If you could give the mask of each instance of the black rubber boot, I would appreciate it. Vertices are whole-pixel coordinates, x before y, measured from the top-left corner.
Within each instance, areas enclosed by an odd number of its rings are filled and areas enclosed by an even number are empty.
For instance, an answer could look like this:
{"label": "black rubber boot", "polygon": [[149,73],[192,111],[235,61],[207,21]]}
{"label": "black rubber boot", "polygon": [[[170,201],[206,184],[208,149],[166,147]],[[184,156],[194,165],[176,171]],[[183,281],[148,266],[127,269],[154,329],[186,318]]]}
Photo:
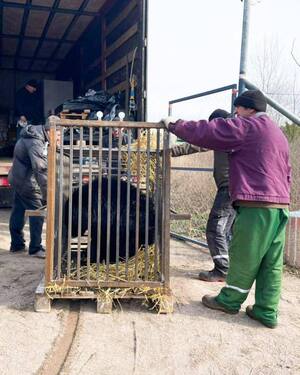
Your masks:
{"label": "black rubber boot", "polygon": [[199,279],[208,282],[224,282],[226,278],[227,277],[218,271],[219,270],[214,269],[210,271],[201,271],[198,276]]}
{"label": "black rubber boot", "polygon": [[272,329],[276,328],[277,324],[278,323],[273,323],[265,322],[256,317],[253,312],[253,305],[248,305],[246,309],[246,313],[250,318],[259,322],[263,325],[267,327]]}
{"label": "black rubber boot", "polygon": [[207,307],[211,309],[218,310],[224,312],[228,314],[238,314],[239,311],[237,310],[230,310],[218,303],[215,298],[216,298],[216,296],[204,295],[202,299],[202,303]]}

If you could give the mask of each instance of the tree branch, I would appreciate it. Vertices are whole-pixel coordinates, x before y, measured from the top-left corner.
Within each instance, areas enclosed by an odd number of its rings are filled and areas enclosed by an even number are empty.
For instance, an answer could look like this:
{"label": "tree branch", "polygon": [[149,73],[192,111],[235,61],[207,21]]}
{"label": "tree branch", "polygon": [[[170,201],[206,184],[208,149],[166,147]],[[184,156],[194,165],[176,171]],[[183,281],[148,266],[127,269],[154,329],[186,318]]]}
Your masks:
{"label": "tree branch", "polygon": [[291,55],[294,61],[299,68],[300,66],[300,64],[296,58],[293,52],[294,52],[294,47],[296,38],[295,40],[294,38],[291,51]]}

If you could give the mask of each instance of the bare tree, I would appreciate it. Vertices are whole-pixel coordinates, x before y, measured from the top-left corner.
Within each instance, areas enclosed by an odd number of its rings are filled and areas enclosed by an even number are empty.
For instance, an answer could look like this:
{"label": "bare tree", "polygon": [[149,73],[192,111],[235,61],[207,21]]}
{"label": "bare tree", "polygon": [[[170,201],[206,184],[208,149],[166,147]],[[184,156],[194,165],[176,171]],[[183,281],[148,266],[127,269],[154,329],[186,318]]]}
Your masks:
{"label": "bare tree", "polygon": [[[261,45],[257,49],[257,53],[250,59],[249,70],[249,76],[254,83],[263,91],[271,97],[294,113],[299,114],[300,110],[300,90],[298,81],[299,77],[299,73],[292,68],[289,68],[288,62],[284,58],[283,48],[280,48],[277,39],[274,38],[270,40],[264,39]],[[283,124],[285,120],[282,115],[270,107],[268,109],[269,114],[278,124]]]}
{"label": "bare tree", "polygon": [[[290,57],[287,50],[279,47],[278,41],[274,38],[270,40],[265,39],[257,49],[256,47],[256,53],[249,62],[249,77],[258,87],[275,100],[296,114],[300,115],[300,100],[299,69],[295,65],[293,60],[285,61],[284,56]],[[290,145],[290,153],[292,168],[291,210],[299,210],[300,206],[300,180],[299,155],[300,137],[295,133],[293,137],[288,137]],[[268,114],[280,125],[285,125],[288,120],[268,105]],[[294,132],[299,129],[292,125],[289,129]],[[286,133],[289,127],[285,127]]]}

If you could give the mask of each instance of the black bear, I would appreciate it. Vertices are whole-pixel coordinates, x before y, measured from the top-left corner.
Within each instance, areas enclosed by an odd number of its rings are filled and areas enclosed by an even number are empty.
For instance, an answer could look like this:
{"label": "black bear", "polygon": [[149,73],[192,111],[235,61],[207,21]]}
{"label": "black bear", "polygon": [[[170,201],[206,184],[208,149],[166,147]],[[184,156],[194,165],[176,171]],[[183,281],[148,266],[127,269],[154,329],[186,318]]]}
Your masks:
{"label": "black bear", "polygon": [[[110,221],[110,232],[109,263],[116,263],[116,244],[117,222],[117,193],[118,181],[117,177],[111,177]],[[100,236],[101,240],[99,261],[101,262],[106,259],[107,244],[108,206],[108,178],[103,175],[101,187],[101,227]],[[120,203],[119,236],[119,259],[123,261],[126,257],[126,227],[127,205],[127,181],[120,180]],[[92,182],[91,225],[91,237],[90,256],[91,262],[97,262],[97,239],[98,217],[98,196],[99,180],[95,178]],[[135,244],[136,240],[136,218],[137,196],[137,189],[134,185],[130,184],[129,213],[129,243],[128,252],[129,257],[135,255],[136,248]],[[139,207],[138,248],[145,244],[146,226],[146,209],[147,201],[146,194],[140,191]],[[88,200],[89,184],[82,184],[82,191],[81,236],[88,230]],[[148,208],[148,245],[155,243],[155,211],[153,197],[149,193]],[[77,189],[73,192],[72,199],[72,237],[78,237],[78,223],[79,189]],[[65,206],[65,221],[66,229],[68,228],[68,200]],[[63,232],[67,234],[67,229]]]}

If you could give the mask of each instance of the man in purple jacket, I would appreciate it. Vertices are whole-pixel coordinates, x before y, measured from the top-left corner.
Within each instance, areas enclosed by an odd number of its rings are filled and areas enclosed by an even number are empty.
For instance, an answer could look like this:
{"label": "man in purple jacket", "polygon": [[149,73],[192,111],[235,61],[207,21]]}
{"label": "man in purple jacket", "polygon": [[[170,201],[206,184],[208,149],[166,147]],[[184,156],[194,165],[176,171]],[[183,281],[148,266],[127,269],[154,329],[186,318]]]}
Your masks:
{"label": "man in purple jacket", "polygon": [[246,312],[249,317],[258,321],[270,328],[275,328],[277,324],[278,305],[280,296],[284,246],[285,238],[285,228],[288,218],[288,210],[290,191],[290,167],[288,142],[280,129],[266,114],[266,100],[263,94],[257,90],[250,90],[241,94],[235,101],[237,117],[232,119],[217,118],[209,122],[205,120],[195,121],[174,120],[170,118],[163,120],[168,130],[189,143],[219,151],[229,152],[229,186],[231,199],[237,211],[229,253],[229,268],[225,286],[216,297],[207,295],[202,298],[203,304],[210,308],[232,314],[238,313],[242,304],[246,299],[254,281],[256,281],[255,304],[247,307]]}

